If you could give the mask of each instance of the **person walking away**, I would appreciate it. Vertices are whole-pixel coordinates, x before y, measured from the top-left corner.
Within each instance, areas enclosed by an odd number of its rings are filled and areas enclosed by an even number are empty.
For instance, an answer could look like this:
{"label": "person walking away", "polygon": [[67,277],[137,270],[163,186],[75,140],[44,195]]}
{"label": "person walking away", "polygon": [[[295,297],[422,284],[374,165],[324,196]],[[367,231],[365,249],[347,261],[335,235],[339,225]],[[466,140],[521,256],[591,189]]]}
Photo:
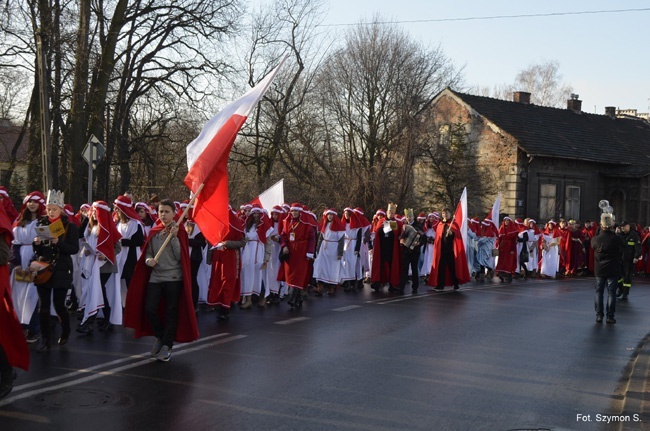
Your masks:
{"label": "person walking away", "polygon": [[[596,313],[596,322],[600,324],[603,320],[605,312],[607,324],[615,324],[616,291],[618,280],[621,274],[621,264],[623,257],[625,244],[621,236],[617,235],[613,230],[614,224],[614,219],[612,214],[604,213],[601,216],[601,232],[592,239],[591,244],[594,251],[594,269],[596,281],[595,309]],[[604,290],[607,289],[608,295],[606,309],[604,306]]]}

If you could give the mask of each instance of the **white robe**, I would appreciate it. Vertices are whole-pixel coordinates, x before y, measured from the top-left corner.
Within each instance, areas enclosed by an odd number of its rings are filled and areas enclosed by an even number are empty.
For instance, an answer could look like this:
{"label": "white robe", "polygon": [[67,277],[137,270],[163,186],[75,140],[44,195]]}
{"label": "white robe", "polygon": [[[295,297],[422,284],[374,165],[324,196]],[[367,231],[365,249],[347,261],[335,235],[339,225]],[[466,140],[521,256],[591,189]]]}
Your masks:
{"label": "white robe", "polygon": [[561,237],[554,238],[545,234],[541,234],[549,250],[542,250],[542,256],[540,274],[550,277],[555,278],[556,274],[559,269],[559,262],[560,258],[559,251],[559,245]]}
{"label": "white robe", "polygon": [[107,262],[98,260],[96,250],[98,237],[87,230],[85,236],[86,242],[79,254],[80,258],[79,260],[82,282],[81,296],[79,298],[79,308],[84,310],[84,314],[82,320],[82,325],[90,317],[96,315],[105,305],[101,287],[100,272],[100,268]]}
{"label": "white robe", "polygon": [[[257,231],[257,227],[253,225],[245,234],[246,244],[242,251],[241,258],[242,262],[241,271],[241,294],[245,296],[253,294],[260,294],[262,285],[265,276],[265,272],[261,267],[264,262],[265,245],[259,238]],[[269,294],[268,289],[265,289],[266,297]]]}
{"label": "white robe", "polygon": [[529,259],[525,266],[528,271],[537,271],[539,262],[538,253],[539,248],[538,245],[538,241],[542,234],[535,235],[534,230],[530,229],[526,232],[528,232],[528,237],[529,241],[526,243],[527,249],[528,247]]}
{"label": "white robe", "polygon": [[19,320],[21,324],[29,324],[32,316],[38,303],[38,295],[36,287],[33,283],[19,281],[15,280],[16,270],[21,269],[28,269],[32,257],[34,253],[32,243],[36,235],[35,227],[37,220],[33,220],[24,227],[17,226],[13,228],[14,239],[12,244],[20,244],[20,267],[16,267],[12,272],[10,279],[14,306]]}
{"label": "white robe", "polygon": [[357,236],[361,228],[357,228],[351,229],[348,223],[346,223],[346,230],[344,234],[344,249],[343,256],[341,260],[340,277],[340,281],[358,280],[362,278],[362,268],[360,256],[355,253],[357,242]]}
{"label": "white robe", "polygon": [[314,261],[314,267],[313,276],[318,281],[329,284],[339,284],[341,280],[340,278],[341,262],[338,258],[338,242],[345,236],[345,231],[332,231],[330,228],[331,223],[328,223],[323,234],[323,238],[317,255]]}
{"label": "white robe", "polygon": [[278,281],[278,277],[280,266],[280,262],[279,258],[280,252],[280,245],[279,241],[274,241],[271,237],[279,236],[279,222],[274,222],[274,226],[267,231],[267,243],[269,243],[270,241],[271,253],[266,269],[266,274],[264,282],[266,289],[269,293],[281,293],[282,289],[282,282]]}

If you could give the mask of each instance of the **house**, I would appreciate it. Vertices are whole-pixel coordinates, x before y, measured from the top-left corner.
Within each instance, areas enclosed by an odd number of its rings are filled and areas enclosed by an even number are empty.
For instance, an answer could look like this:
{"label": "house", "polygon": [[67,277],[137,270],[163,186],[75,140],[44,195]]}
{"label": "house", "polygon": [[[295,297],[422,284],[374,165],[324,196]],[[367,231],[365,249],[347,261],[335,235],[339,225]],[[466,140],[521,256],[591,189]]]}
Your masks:
{"label": "house", "polygon": [[21,127],[14,125],[9,119],[0,118],[0,181],[4,181],[12,169],[11,175],[11,184],[2,184],[9,190],[12,195],[13,202],[20,202],[27,193],[26,187],[27,169],[27,150],[28,132],[22,137],[21,145],[17,148],[15,166],[12,168],[12,152],[17,141],[20,137]]}
{"label": "house", "polygon": [[[539,221],[560,217],[582,220],[597,219],[601,212],[598,205],[601,200],[608,200],[618,221],[625,219],[646,225],[650,222],[650,123],[644,119],[628,115],[617,117],[615,108],[607,106],[605,116],[583,112],[576,94],[568,101],[566,110],[530,104],[530,93],[515,92],[511,101],[465,94],[446,88],[433,99],[423,112],[434,130],[441,130],[460,121],[464,124],[467,135],[475,144],[478,164],[489,169],[493,189],[502,192],[501,212],[520,217],[531,217]],[[495,196],[485,198],[476,208],[489,209]],[[467,198],[472,199],[470,189]]]}

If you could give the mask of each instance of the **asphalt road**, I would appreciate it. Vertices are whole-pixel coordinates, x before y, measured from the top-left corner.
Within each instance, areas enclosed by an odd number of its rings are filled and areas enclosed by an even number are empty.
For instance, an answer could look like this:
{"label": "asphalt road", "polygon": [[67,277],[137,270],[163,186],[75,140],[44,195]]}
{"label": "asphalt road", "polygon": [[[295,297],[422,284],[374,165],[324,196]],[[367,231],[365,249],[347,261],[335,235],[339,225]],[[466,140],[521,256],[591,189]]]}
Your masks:
{"label": "asphalt road", "polygon": [[421,288],[418,295],[375,293],[367,287],[361,292],[307,299],[300,311],[291,311],[286,303],[271,308],[233,311],[230,321],[217,323],[215,313],[203,309],[198,316],[201,339],[193,343],[175,346],[170,363],[156,362],[147,357],[153,338],[133,339],[131,332],[120,327],[111,332],[71,338],[68,344],[41,355],[33,351],[30,372],[20,371],[13,393],[0,401],[0,430],[246,430],[650,430],[650,413],[645,401],[645,383],[650,367],[639,358],[647,358],[644,341],[650,331],[650,285],[643,280],[636,281],[628,302],[618,304],[616,325],[596,324],[593,308],[593,278],[515,281],[511,284],[468,284],[459,291],[434,292]]}

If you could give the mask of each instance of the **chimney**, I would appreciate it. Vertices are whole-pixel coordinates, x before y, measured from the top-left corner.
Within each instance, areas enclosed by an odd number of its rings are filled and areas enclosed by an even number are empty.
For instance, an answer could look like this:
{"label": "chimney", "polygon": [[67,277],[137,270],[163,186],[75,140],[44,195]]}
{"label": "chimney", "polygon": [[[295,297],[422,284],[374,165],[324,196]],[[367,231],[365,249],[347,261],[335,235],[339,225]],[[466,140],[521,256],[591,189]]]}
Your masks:
{"label": "chimney", "polygon": [[606,107],[605,108],[605,114],[613,119],[616,118],[616,107],[608,106]]}
{"label": "chimney", "polygon": [[513,101],[517,103],[528,104],[530,104],[530,99],[531,93],[527,92],[519,91],[515,91],[517,92],[513,92]]}
{"label": "chimney", "polygon": [[572,110],[575,112],[580,113],[581,111],[581,105],[582,101],[578,99],[580,98],[578,94],[571,93],[571,97],[567,102],[567,109]]}

